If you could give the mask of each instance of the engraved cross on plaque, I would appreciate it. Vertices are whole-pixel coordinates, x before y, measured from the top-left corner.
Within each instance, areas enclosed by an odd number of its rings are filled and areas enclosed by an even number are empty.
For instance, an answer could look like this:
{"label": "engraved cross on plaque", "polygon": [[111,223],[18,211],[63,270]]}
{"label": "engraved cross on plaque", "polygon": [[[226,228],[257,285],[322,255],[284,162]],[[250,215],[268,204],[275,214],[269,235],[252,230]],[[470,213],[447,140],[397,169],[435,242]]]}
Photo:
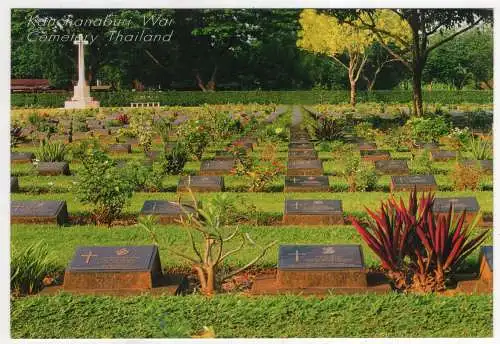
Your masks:
{"label": "engraved cross on plaque", "polygon": [[299,253],[299,251],[300,250],[296,249],[295,253],[290,253],[287,255],[291,255],[295,256],[295,263],[298,263],[300,259],[300,256],[304,256],[307,254],[303,253]]}
{"label": "engraved cross on plaque", "polygon": [[92,255],[92,251],[88,250],[90,251],[86,254],[81,254],[80,256],[82,257],[86,257],[85,263],[88,264],[89,264],[91,257],[96,257],[99,255],[93,254]]}

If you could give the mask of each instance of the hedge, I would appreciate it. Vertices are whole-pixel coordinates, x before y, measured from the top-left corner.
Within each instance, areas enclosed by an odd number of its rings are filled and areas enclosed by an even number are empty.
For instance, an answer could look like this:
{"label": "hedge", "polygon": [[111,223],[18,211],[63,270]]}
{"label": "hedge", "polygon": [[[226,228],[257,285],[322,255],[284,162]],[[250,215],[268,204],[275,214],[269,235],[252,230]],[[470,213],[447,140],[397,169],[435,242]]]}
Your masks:
{"label": "hedge", "polygon": [[[194,106],[204,104],[244,103],[275,104],[334,104],[347,103],[349,99],[349,91],[224,91],[209,93],[198,91],[153,91],[141,92],[122,91],[118,92],[97,92],[92,95],[101,102],[101,106],[108,107],[115,107],[130,106],[130,102],[159,102],[163,106]],[[493,91],[423,91],[424,101],[429,103],[452,104],[471,103],[482,104],[493,103]],[[63,107],[65,100],[70,98],[72,94],[68,93],[35,93],[11,94],[11,107],[16,108],[25,108],[36,107],[40,108]],[[375,91],[371,92],[359,91],[358,96],[358,102],[397,103],[410,103],[412,99],[412,93],[408,91]]]}

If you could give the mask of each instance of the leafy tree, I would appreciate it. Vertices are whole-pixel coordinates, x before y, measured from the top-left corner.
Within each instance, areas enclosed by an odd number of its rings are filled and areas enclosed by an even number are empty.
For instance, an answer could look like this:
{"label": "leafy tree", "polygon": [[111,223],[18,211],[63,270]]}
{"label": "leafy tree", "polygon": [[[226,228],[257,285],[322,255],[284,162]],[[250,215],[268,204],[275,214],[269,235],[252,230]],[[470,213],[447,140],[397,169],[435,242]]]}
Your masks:
{"label": "leafy tree", "polygon": [[[379,10],[369,9],[357,10],[335,11],[336,16],[344,22],[357,28],[370,30],[387,51],[409,69],[412,75],[413,97],[414,113],[419,116],[423,115],[422,94],[422,74],[430,53],[442,45],[482,23],[492,20],[492,10],[460,9],[385,9]],[[401,51],[397,51],[391,47],[391,43],[399,47]],[[456,29],[451,33],[452,28]]]}
{"label": "leafy tree", "polygon": [[[350,104],[354,107],[356,103],[356,84],[360,77],[367,60],[367,50],[372,41],[372,36],[368,31],[346,24],[339,22],[335,17],[320,13],[315,10],[307,9],[302,12],[300,19],[300,23],[303,29],[299,32],[298,46],[312,52],[329,56],[340,65],[347,70],[350,84]],[[342,56],[346,56],[348,61],[344,62]]]}
{"label": "leafy tree", "polygon": [[456,89],[461,89],[468,84],[473,84],[478,88],[493,88],[490,82],[493,78],[493,33],[490,26],[484,26],[468,32],[458,37],[449,43],[438,48],[430,55],[423,75],[424,81],[429,82],[437,81],[453,85]]}

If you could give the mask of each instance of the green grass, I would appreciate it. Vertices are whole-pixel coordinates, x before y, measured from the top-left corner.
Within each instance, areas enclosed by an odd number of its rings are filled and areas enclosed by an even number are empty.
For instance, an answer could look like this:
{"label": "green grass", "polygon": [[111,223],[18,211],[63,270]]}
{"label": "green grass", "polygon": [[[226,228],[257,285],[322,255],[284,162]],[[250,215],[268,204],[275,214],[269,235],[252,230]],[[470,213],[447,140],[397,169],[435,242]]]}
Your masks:
{"label": "green grass", "polygon": [[300,337],[492,337],[492,296],[465,296],[445,297],[432,295],[424,296],[391,294],[382,296],[372,295],[331,296],[322,299],[297,296],[273,296],[254,298],[250,297],[221,295],[211,298],[205,298],[200,296],[176,297],[163,296],[159,297],[144,296],[123,298],[103,297],[77,297],[63,294],[55,297],[32,297],[15,300],[11,303],[11,335],[15,338],[134,338],[189,337],[198,333],[206,326],[212,326],[217,337],[271,337],[275,338]]}
{"label": "green grass", "polygon": [[[20,248],[25,247],[40,240],[44,240],[55,254],[56,263],[62,268],[66,266],[72,258],[77,246],[94,245],[144,245],[153,243],[151,239],[139,226],[124,226],[108,228],[103,226],[83,226],[61,227],[54,225],[12,225],[11,232],[11,247]],[[353,226],[311,226],[307,227],[291,226],[260,226],[242,225],[240,231],[249,233],[254,240],[261,244],[265,244],[278,239],[278,245],[271,248],[256,266],[263,267],[276,267],[277,261],[279,244],[343,244],[347,243],[362,244],[366,266],[375,267],[379,265],[379,260],[363,242]],[[178,225],[158,225],[157,233],[160,249],[160,258],[164,268],[188,266],[185,260],[169,252],[169,248],[179,252],[193,252],[185,229]],[[243,266],[255,256],[256,252],[250,247],[246,247],[236,255],[230,256],[225,262],[230,266]],[[467,259],[464,269],[478,270],[478,250]],[[240,244],[239,240],[227,242],[226,249],[234,249]],[[491,244],[493,234],[489,234],[486,243]],[[232,230],[227,228],[228,235]]]}

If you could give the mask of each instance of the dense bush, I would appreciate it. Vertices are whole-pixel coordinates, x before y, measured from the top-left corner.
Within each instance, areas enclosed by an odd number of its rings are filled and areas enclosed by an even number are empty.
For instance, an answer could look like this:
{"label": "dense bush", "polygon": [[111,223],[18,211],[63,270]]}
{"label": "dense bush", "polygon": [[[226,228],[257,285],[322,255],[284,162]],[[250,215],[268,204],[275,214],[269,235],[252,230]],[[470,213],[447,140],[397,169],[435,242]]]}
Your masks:
{"label": "dense bush", "polygon": [[[349,91],[328,91],[317,90],[313,91],[230,91],[208,92],[191,91],[137,92],[126,91],[116,92],[98,92],[91,95],[100,101],[101,106],[105,107],[130,106],[130,102],[158,102],[162,105],[169,106],[192,106],[204,104],[248,103],[269,104],[334,104],[347,103],[349,99]],[[493,91],[423,91],[424,102],[448,104],[473,103],[493,103]],[[65,101],[73,95],[69,93],[27,93],[11,95],[11,107],[39,107],[43,108],[56,107],[63,107]],[[386,91],[358,92],[358,102],[404,103],[406,104],[412,101],[412,91],[396,91],[388,90]]]}
{"label": "dense bush", "polygon": [[427,143],[434,142],[438,142],[441,137],[448,134],[450,130],[450,126],[448,122],[441,116],[436,117],[422,118],[416,117],[411,119],[404,125],[409,128],[413,140]]}
{"label": "dense bush", "polygon": [[83,167],[79,174],[78,192],[77,196],[82,203],[91,205],[93,217],[98,224],[104,223],[110,226],[113,220],[119,217],[124,207],[131,197],[136,186],[135,181],[127,170],[122,168],[117,167],[115,162],[111,159],[97,146],[81,148],[78,155],[82,163]]}

